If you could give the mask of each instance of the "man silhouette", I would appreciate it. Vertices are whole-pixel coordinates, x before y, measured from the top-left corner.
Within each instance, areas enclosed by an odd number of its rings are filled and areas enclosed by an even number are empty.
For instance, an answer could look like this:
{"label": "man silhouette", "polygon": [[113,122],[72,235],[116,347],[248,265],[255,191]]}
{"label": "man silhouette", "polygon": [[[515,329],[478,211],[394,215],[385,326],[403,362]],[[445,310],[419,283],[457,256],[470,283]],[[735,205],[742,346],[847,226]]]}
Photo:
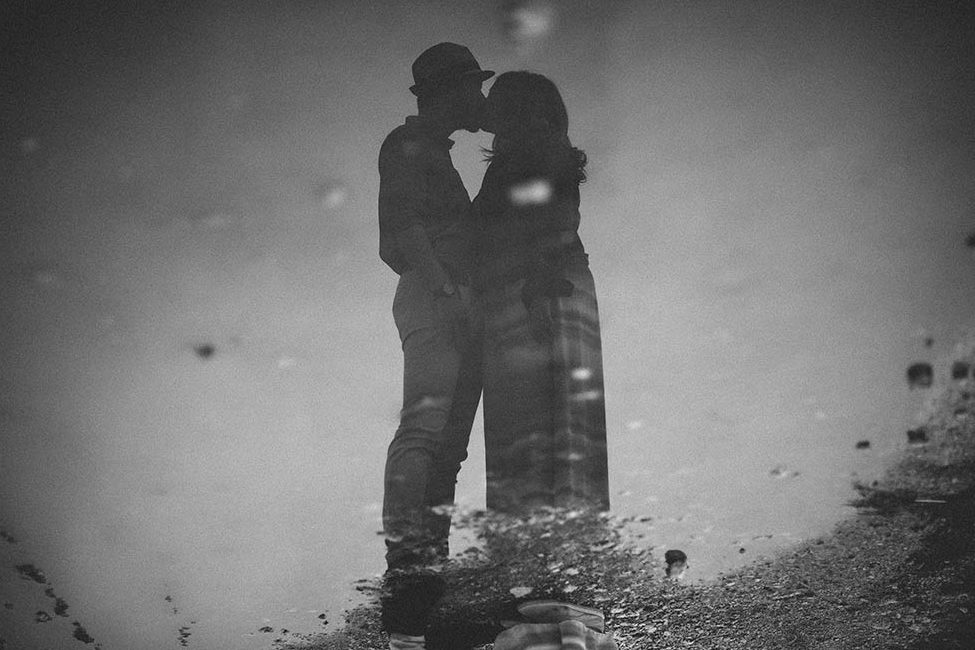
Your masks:
{"label": "man silhouette", "polygon": [[471,237],[471,200],[450,158],[451,134],[460,129],[477,132],[484,98],[480,85],[494,73],[483,70],[467,48],[453,43],[439,43],[420,54],[411,66],[418,112],[392,131],[383,142],[379,157],[380,190],[379,195],[380,258],[400,276],[393,304],[393,314],[404,352],[404,392],[400,424],[389,447],[385,467],[383,515],[387,565],[382,616],[393,649],[424,648],[427,617],[444,589],[435,566],[447,556],[450,516],[446,509],[453,504],[457,473],[464,458],[481,390],[480,347],[472,331],[470,283]]}

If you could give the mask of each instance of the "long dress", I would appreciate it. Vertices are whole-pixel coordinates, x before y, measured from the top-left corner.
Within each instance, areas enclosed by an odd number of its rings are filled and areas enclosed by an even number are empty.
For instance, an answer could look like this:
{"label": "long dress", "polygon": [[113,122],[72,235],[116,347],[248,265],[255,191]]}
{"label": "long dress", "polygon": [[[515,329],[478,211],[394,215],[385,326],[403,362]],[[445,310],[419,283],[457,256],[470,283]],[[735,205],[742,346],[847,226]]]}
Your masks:
{"label": "long dress", "polygon": [[[577,232],[580,220],[578,182],[555,169],[519,168],[495,160],[489,165],[474,206],[477,261],[474,284],[484,329],[483,399],[487,478],[487,507],[493,511],[521,514],[545,506],[605,510],[609,507],[605,409],[600,331],[594,282],[586,254]],[[551,311],[551,336],[534,335],[529,307],[541,300]]]}

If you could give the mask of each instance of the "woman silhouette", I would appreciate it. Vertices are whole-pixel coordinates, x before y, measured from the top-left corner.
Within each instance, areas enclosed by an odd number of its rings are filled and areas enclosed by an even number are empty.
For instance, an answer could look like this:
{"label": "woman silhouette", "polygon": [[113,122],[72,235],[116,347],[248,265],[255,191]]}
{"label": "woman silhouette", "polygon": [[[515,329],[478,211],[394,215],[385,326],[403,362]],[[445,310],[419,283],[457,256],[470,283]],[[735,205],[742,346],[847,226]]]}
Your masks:
{"label": "woman silhouette", "polygon": [[475,286],[484,324],[483,399],[487,473],[487,506],[494,511],[518,513],[545,506],[608,509],[606,435],[600,331],[595,290],[587,255],[579,236],[579,186],[585,179],[586,155],[570,143],[566,107],[555,84],[542,75],[518,70],[500,75],[488,94],[482,128],[494,134],[488,167],[474,205],[476,256]]}

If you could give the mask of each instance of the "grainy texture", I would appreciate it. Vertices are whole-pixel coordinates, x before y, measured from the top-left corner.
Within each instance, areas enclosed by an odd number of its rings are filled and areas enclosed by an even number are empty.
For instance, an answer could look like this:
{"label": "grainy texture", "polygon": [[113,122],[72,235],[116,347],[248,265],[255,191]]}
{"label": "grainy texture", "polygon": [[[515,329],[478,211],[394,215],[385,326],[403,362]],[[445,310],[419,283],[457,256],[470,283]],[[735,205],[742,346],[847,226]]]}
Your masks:
{"label": "grainy texture", "polygon": [[[706,585],[685,585],[664,580],[661,562],[628,544],[625,519],[558,511],[518,520],[492,517],[477,513],[459,516],[461,525],[477,527],[483,545],[443,569],[451,588],[437,613],[428,641],[433,650],[488,649],[504,618],[514,618],[516,598],[554,597],[601,608],[621,650],[688,648],[723,650],[781,648],[970,650],[975,642],[975,479],[975,386],[970,379],[945,382],[927,405],[925,419],[926,443],[909,446],[903,459],[877,484],[859,486],[858,515],[839,523],[831,534],[798,546],[769,561],[757,563]],[[386,648],[375,605],[366,605],[349,612],[343,630],[280,647],[319,650]],[[957,345],[951,360],[975,361],[975,336]]]}

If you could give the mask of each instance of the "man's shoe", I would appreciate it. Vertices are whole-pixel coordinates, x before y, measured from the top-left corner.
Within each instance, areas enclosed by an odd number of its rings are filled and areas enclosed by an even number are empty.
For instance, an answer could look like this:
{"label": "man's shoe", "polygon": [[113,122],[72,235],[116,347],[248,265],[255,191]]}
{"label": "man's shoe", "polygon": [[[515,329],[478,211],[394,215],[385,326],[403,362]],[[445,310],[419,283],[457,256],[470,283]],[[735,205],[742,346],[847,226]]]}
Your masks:
{"label": "man's shoe", "polygon": [[579,621],[589,628],[598,632],[603,632],[605,627],[605,619],[601,611],[594,609],[574,604],[551,600],[535,600],[521,603],[517,607],[518,612],[532,623],[559,623],[565,621]]}
{"label": "man's shoe", "polygon": [[390,571],[385,577],[380,601],[381,605],[381,619],[383,627],[390,635],[397,634],[399,641],[405,642],[419,638],[421,646],[400,646],[404,648],[423,648],[422,642],[430,616],[445,589],[445,583],[442,577],[433,573],[417,571],[412,572]]}

